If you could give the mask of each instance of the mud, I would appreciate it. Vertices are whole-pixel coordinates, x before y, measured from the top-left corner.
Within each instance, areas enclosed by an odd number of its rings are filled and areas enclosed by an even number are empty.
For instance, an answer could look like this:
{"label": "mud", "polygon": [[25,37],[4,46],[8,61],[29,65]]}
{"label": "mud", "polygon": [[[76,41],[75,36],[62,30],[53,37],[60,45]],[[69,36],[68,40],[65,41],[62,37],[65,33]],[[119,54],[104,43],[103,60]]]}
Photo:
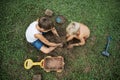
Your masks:
{"label": "mud", "polygon": [[63,67],[63,59],[61,58],[46,58],[45,61],[44,65],[45,69],[51,69],[56,70],[64,68]]}
{"label": "mud", "polygon": [[58,37],[51,32],[45,33],[44,35],[47,39],[48,40],[51,42],[59,43],[63,43],[64,46],[62,47],[67,47],[69,44],[74,43],[78,43],[80,41],[76,39],[74,39],[68,42],[66,42],[66,35],[65,28],[60,28],[58,29],[57,30],[57,31],[60,36],[61,37]]}

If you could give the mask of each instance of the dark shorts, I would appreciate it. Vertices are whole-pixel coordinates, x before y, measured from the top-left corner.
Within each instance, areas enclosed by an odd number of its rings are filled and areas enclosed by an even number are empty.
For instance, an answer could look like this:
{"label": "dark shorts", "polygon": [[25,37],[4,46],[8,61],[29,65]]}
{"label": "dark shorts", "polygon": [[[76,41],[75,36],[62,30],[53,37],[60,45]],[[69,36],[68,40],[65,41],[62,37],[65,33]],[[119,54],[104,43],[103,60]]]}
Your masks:
{"label": "dark shorts", "polygon": [[32,44],[32,46],[33,46],[38,50],[42,49],[40,48],[44,45],[39,39],[37,40],[30,44]]}

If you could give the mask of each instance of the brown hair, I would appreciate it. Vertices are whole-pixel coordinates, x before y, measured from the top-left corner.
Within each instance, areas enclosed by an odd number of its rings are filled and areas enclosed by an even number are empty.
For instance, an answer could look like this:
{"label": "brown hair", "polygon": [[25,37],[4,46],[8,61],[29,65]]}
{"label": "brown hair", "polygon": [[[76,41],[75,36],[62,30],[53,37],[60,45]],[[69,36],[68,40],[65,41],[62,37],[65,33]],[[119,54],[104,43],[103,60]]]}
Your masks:
{"label": "brown hair", "polygon": [[47,30],[48,30],[54,27],[54,25],[52,21],[47,17],[43,17],[38,20],[38,25],[39,27],[44,29]]}

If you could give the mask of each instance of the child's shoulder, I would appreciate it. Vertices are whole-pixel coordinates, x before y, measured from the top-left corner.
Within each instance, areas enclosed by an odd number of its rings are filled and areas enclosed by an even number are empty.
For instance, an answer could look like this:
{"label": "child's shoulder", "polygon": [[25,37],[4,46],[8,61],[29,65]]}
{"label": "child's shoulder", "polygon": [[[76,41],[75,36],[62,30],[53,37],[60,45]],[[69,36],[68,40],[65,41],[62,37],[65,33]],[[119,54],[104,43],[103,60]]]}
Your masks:
{"label": "child's shoulder", "polygon": [[37,24],[38,22],[39,21],[34,21],[29,24]]}

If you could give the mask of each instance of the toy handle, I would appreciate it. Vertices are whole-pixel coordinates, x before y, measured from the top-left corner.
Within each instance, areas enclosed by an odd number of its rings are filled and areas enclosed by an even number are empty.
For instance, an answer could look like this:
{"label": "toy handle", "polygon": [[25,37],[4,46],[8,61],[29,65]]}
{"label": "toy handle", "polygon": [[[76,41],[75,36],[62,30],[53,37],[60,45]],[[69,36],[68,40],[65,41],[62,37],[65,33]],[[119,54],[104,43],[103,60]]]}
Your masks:
{"label": "toy handle", "polygon": [[111,39],[112,39],[110,35],[108,38],[108,40],[106,50],[107,52]]}
{"label": "toy handle", "polygon": [[42,68],[45,66],[43,64],[44,60],[43,58],[40,62],[34,62],[33,65],[38,65]]}
{"label": "toy handle", "polygon": [[33,65],[35,66],[36,65],[40,65],[40,62],[34,62]]}

